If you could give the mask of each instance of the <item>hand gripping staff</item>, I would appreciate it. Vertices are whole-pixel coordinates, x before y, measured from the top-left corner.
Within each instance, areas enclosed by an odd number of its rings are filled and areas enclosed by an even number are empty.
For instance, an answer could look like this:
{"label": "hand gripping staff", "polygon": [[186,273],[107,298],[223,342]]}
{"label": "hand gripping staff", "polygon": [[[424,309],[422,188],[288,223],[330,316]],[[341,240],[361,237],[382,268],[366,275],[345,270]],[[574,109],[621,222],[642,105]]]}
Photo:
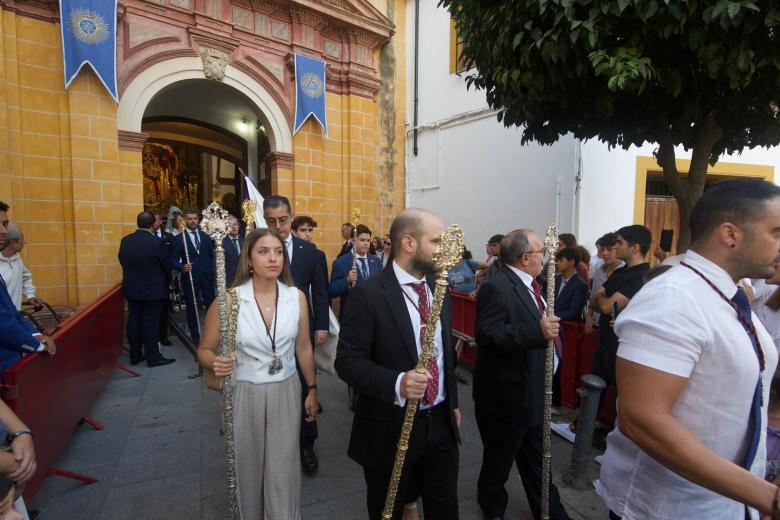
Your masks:
{"label": "hand gripping staff", "polygon": [[[229,357],[235,349],[235,345],[231,345],[229,338],[235,338],[235,331],[230,329],[236,326],[235,313],[232,320],[228,317],[227,306],[226,275],[224,249],[221,243],[229,230],[229,215],[217,202],[212,202],[203,212],[203,218],[201,224],[201,229],[214,240],[216,247],[216,280],[218,296],[220,331],[219,356]],[[235,454],[233,428],[233,390],[232,375],[226,375],[223,380],[222,389],[224,406],[223,423],[226,463],[227,469],[228,507],[225,516],[226,520],[235,520],[239,518],[237,498],[237,485],[235,465]],[[234,295],[234,310],[236,304]]]}
{"label": "hand gripping staff", "polygon": [[351,214],[352,236],[352,271],[356,270],[357,258],[356,250],[357,234],[357,227],[359,223],[361,214],[359,209],[354,208]]}
{"label": "hand gripping staff", "polygon": [[[437,326],[440,316],[444,299],[448,289],[448,274],[450,269],[459,263],[461,258],[464,244],[464,233],[458,225],[454,224],[447,228],[443,234],[438,248],[434,254],[437,276],[432,308],[425,330],[424,344],[415,369],[418,373],[425,373],[425,367],[428,361],[436,355],[434,343]],[[419,399],[408,399],[392,472],[382,517],[386,520],[391,519],[408,446],[408,442],[419,403]]]}
{"label": "hand gripping staff", "polygon": [[[543,423],[543,454],[541,503],[541,519],[549,520],[549,495],[551,464],[551,441],[550,436],[552,393],[552,386],[554,362],[554,339],[550,339],[546,349],[545,365]],[[555,292],[555,263],[552,259],[547,263],[546,280],[547,285],[545,317],[554,316]],[[550,224],[545,236],[544,244],[546,252],[555,252],[558,246],[558,232],[555,224]]]}
{"label": "hand gripping staff", "polygon": [[[191,264],[188,249],[188,235],[185,222],[181,215],[176,216],[175,227],[181,233],[184,250],[186,264]],[[195,315],[198,333],[199,338],[202,333],[200,319],[197,307],[197,300],[192,271],[191,270],[187,273],[189,279],[192,299]]]}

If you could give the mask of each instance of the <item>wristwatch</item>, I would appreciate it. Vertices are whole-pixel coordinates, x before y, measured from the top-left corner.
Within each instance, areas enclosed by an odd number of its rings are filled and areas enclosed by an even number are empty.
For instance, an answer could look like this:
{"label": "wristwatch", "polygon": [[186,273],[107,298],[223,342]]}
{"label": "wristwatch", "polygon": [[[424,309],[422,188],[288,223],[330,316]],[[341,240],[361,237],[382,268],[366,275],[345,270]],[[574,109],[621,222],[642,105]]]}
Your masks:
{"label": "wristwatch", "polygon": [[8,434],[7,433],[6,440],[7,444],[11,444],[15,439],[23,435],[27,434],[31,436],[32,438],[32,431],[29,429],[24,429]]}

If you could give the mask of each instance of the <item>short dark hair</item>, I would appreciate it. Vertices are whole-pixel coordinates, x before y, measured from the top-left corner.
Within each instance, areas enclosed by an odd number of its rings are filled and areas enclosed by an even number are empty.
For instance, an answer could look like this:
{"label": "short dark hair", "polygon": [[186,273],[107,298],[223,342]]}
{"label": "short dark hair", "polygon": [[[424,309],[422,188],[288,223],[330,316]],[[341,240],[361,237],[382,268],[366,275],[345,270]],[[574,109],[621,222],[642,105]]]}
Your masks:
{"label": "short dark hair", "polygon": [[288,198],[284,196],[280,195],[272,195],[264,199],[263,204],[263,209],[274,209],[278,208],[282,206],[286,206],[289,212],[292,213],[292,210],[290,202]]}
{"label": "short dark hair", "polygon": [[617,240],[617,234],[613,232],[609,232],[600,237],[596,242],[596,247],[615,247]]}
{"label": "short dark hair", "polygon": [[558,237],[559,241],[563,243],[567,248],[573,248],[577,246],[577,240],[574,234],[570,233],[561,233]]}
{"label": "short dark hair", "polygon": [[353,229],[353,227],[352,223],[348,222],[342,224],[342,227],[346,227],[350,229]]}
{"label": "short dark hair", "polygon": [[616,231],[615,233],[624,239],[629,246],[639,245],[641,254],[646,255],[650,248],[652,241],[652,235],[648,228],[642,225],[636,224],[634,225],[626,226]]}
{"label": "short dark hair", "polygon": [[780,187],[767,181],[755,179],[732,179],[718,182],[714,184],[699,198],[690,215],[689,222],[691,242],[695,244],[703,239],[724,222],[730,222],[741,227],[755,219],[765,210],[767,201],[780,196]]}
{"label": "short dark hair", "polygon": [[297,231],[299,227],[303,225],[307,225],[313,228],[317,228],[317,222],[310,216],[303,215],[301,216],[296,216],[293,220],[291,225],[292,229]]}
{"label": "short dark hair", "polygon": [[505,235],[501,234],[496,234],[491,237],[488,241],[489,244],[500,244],[503,239]]}
{"label": "short dark hair", "polygon": [[0,211],[5,212],[7,212],[10,208],[11,207],[7,204],[1,201],[0,202]]}
{"label": "short dark hair", "polygon": [[200,211],[199,211],[196,209],[188,208],[190,209],[187,209],[182,212],[182,216],[191,215],[196,215],[200,217]]}
{"label": "short dark hair", "polygon": [[466,260],[470,260],[473,259],[473,256],[470,250],[469,250],[464,247],[462,255],[462,259]]}
{"label": "short dark hair", "polygon": [[575,266],[578,265],[581,259],[579,251],[574,247],[567,247],[560,250],[555,256],[556,260],[565,259],[574,261]]}
{"label": "short dark hair", "polygon": [[153,226],[156,219],[155,215],[151,212],[143,211],[137,215],[137,224],[138,228],[143,229],[147,229]]}
{"label": "short dark hair", "polygon": [[360,224],[356,227],[356,235],[366,234],[372,235],[372,232],[366,225]]}

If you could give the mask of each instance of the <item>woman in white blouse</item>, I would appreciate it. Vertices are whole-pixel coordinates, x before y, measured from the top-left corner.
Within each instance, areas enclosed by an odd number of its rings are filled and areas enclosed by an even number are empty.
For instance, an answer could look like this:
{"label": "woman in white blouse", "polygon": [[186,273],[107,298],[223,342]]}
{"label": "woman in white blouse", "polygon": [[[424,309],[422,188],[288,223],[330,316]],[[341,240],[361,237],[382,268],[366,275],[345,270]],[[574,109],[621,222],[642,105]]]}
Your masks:
{"label": "woman in white blouse", "polygon": [[[198,360],[203,367],[212,369],[217,377],[233,374],[234,385],[234,433],[240,517],[249,520],[300,518],[301,479],[298,448],[301,408],[301,387],[296,371],[296,356],[309,388],[309,394],[304,404],[308,420],[314,420],[317,412],[317,396],[313,352],[309,334],[308,309],[305,297],[293,284],[283,242],[276,232],[268,229],[256,229],[246,237],[234,283],[239,304],[236,338],[236,353],[230,358],[215,355],[220,341],[218,302],[214,302],[207,314],[201,343],[198,350]],[[232,298],[228,293],[228,309],[232,309]]]}

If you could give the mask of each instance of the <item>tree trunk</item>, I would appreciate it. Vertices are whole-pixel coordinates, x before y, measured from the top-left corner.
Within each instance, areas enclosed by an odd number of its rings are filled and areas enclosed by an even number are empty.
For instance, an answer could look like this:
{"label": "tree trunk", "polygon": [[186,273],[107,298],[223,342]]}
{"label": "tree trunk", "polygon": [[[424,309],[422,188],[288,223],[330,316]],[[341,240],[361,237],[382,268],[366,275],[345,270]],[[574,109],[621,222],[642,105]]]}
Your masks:
{"label": "tree trunk", "polygon": [[677,242],[677,254],[685,252],[690,246],[690,230],[688,225],[691,212],[703,192],[706,183],[707,171],[713,146],[722,136],[722,131],[717,124],[713,110],[704,119],[697,123],[691,162],[687,177],[682,177],[677,170],[674,143],[671,138],[667,113],[663,112],[659,115],[659,134],[658,139],[659,147],[656,155],[657,163],[662,169],[669,187],[677,202],[679,211],[679,234]]}

